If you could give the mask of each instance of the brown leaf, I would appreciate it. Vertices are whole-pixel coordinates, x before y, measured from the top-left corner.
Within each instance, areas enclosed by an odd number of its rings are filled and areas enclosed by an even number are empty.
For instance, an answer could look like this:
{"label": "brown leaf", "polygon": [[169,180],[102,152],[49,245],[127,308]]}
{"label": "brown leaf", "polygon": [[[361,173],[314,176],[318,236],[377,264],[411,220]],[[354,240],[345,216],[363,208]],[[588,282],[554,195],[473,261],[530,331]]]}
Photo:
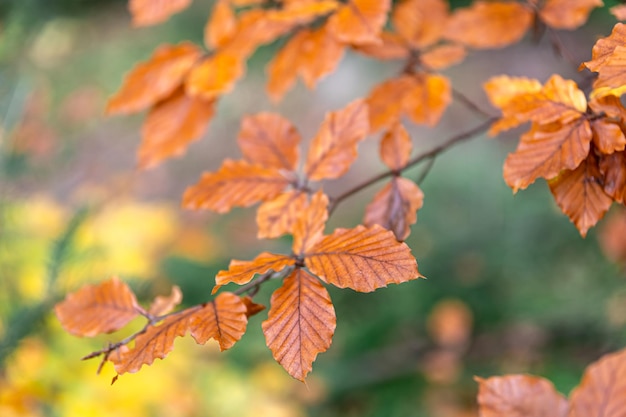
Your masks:
{"label": "brown leaf", "polygon": [[412,149],[412,141],[405,127],[400,123],[396,123],[386,132],[381,141],[380,148],[380,153],[381,159],[391,170],[399,170],[405,167],[408,162]]}
{"label": "brown leaf", "polygon": [[166,317],[158,326],[152,325],[148,326],[145,332],[140,334],[135,340],[134,346],[130,349],[125,345],[113,352],[107,358],[114,363],[115,369],[118,375],[125,373],[133,373],[138,372],[143,365],[151,365],[156,358],[163,359],[173,348],[175,338],[184,336],[189,328],[189,316],[195,310],[189,310],[178,314]]}
{"label": "brown leaf", "polygon": [[295,264],[295,260],[288,256],[263,252],[251,261],[231,260],[228,271],[220,270],[216,277],[216,285],[212,292],[214,293],[223,285],[233,282],[242,285],[247,283],[253,278],[255,274],[263,274],[271,270],[276,272],[280,271],[286,267],[291,266]]}
{"label": "brown leaf", "polygon": [[359,45],[377,42],[379,34],[387,19],[387,14],[390,7],[390,0],[349,0],[346,4],[341,7],[328,19],[329,29],[339,41],[352,44]]}
{"label": "brown leaf", "polygon": [[256,303],[253,302],[252,298],[248,296],[241,297],[242,301],[246,307],[246,316],[249,318],[257,314],[262,311],[266,308],[264,305]]}
{"label": "brown leaf", "polygon": [[422,65],[431,70],[441,70],[460,63],[464,59],[467,54],[466,50],[462,45],[456,44],[444,44],[431,49],[421,54],[420,59]]}
{"label": "brown leaf", "polygon": [[131,289],[115,276],[107,281],[96,285],[87,285],[75,292],[67,295],[66,299],[55,306],[55,313],[61,324],[66,331],[78,336],[92,337],[102,333],[111,333],[123,327],[138,315],[141,310]]}
{"label": "brown leaf", "polygon": [[604,180],[604,189],[605,193],[618,203],[626,204],[626,152],[622,151],[623,152],[616,152],[610,155],[601,155],[600,158],[599,168]]}
{"label": "brown leaf", "polygon": [[598,168],[598,163],[594,155],[590,154],[575,170],[564,171],[557,177],[549,181],[550,189],[558,205],[576,226],[582,236],[586,236],[588,230],[592,227],[601,219],[612,204],[612,200],[603,190],[601,173]]}
{"label": "brown leaf", "polygon": [[157,48],[149,60],[135,66],[126,76],[120,89],[108,102],[106,112],[110,114],[130,113],[140,111],[167,97],[178,88],[189,71],[201,55],[201,49],[188,42],[184,42],[178,45],[163,45]]}
{"label": "brown leaf", "polygon": [[190,5],[192,0],[129,0],[128,6],[132,17],[132,24],[137,27],[154,25],[165,21],[172,15],[177,13],[185,9]]}
{"label": "brown leaf", "polygon": [[612,33],[607,37],[599,39],[592,48],[592,60],[583,63],[582,65],[594,72],[598,72],[604,65],[606,60],[612,55],[616,47],[622,45],[626,44],[626,24],[618,23],[613,28]]}
{"label": "brown leaf", "polygon": [[592,93],[592,97],[611,95],[619,97],[626,92],[626,46],[618,45],[606,59],[598,70],[598,77],[593,85],[594,89]]}
{"label": "brown leaf", "polygon": [[244,161],[237,161],[226,159],[219,170],[213,173],[205,173],[197,184],[187,188],[183,197],[183,207],[194,209],[206,209],[221,213],[229,212],[235,206],[246,207],[261,201],[270,200],[282,192],[289,182],[278,170],[248,163]]}
{"label": "brown leaf", "polygon": [[519,145],[516,151],[508,156],[504,164],[503,176],[507,184],[516,192],[520,189],[524,189],[534,182],[539,177],[550,179],[555,177],[564,169],[572,170],[576,169],[589,153],[592,134],[588,120],[581,118],[572,123],[564,125],[556,124],[543,126],[533,125],[530,131],[522,135]]}
{"label": "brown leaf", "polygon": [[470,47],[480,49],[501,48],[517,42],[522,38],[533,22],[533,12],[520,3],[497,1],[490,2],[482,1],[474,1],[470,7],[456,9],[453,13],[446,28],[445,37],[448,39]]}
{"label": "brown leaf", "polygon": [[328,215],[327,209],[329,201],[328,197],[320,190],[312,197],[309,206],[299,214],[294,224],[292,250],[297,255],[301,255],[318,242],[322,238],[325,225]]}
{"label": "brown leaf", "polygon": [[318,353],[326,351],[331,344],[336,325],[336,315],[329,294],[322,284],[313,276],[298,267],[289,277],[285,279],[282,286],[273,293],[271,300],[271,305],[268,315],[268,319],[262,323],[267,345],[270,349],[276,361],[282,365],[293,378],[303,381],[310,371]]}
{"label": "brown leaf", "polygon": [[305,84],[309,89],[313,89],[320,79],[334,71],[343,57],[345,47],[332,36],[328,29],[328,25],[324,25],[317,29],[309,32],[307,38],[302,42],[301,49],[300,62],[293,65],[298,65],[300,74]]}
{"label": "brown leaf", "polygon": [[186,96],[182,89],[151,109],[142,127],[142,142],[138,151],[138,164],[140,168],[145,169],[153,167],[169,157],[181,155],[185,152],[190,143],[200,138],[205,131],[208,123],[213,117],[215,112],[215,102]]}
{"label": "brown leaf", "polygon": [[230,348],[241,339],[246,330],[247,324],[247,307],[240,297],[232,293],[225,292],[220,294],[211,302],[204,305],[199,309],[195,310],[193,314],[189,317],[189,327],[190,333],[194,339],[199,344],[204,344],[210,339],[216,340],[219,344],[221,352]]}
{"label": "brown leaf", "polygon": [[573,30],[585,24],[593,8],[604,6],[602,0],[546,0],[543,6],[539,11],[539,18],[552,28],[559,29]]}
{"label": "brown leaf", "polygon": [[442,36],[448,19],[449,7],[447,2],[443,0],[404,0],[397,3],[392,14],[392,21],[395,28],[399,35],[410,45],[416,49],[421,49],[435,44]]}
{"label": "brown leaf", "polygon": [[317,134],[311,143],[304,169],[307,179],[314,181],[337,178],[345,174],[357,156],[357,144],[365,138],[369,131],[368,114],[368,108],[363,100],[355,100],[344,108],[327,114],[324,121]]}
{"label": "brown leaf", "polygon": [[626,139],[619,125],[603,119],[591,120],[591,126],[593,133],[593,143],[600,152],[604,154],[610,154],[614,152],[624,150],[626,146]]}
{"label": "brown leaf", "polygon": [[193,68],[186,80],[186,91],[189,95],[194,96],[208,100],[214,99],[229,92],[233,89],[235,84],[243,75],[245,71],[245,67],[244,63],[240,57],[226,53],[220,52],[207,58],[198,65]]}
{"label": "brown leaf", "polygon": [[377,224],[393,232],[398,241],[404,241],[410,233],[410,226],[416,222],[417,218],[416,212],[423,206],[423,193],[419,187],[412,181],[408,179],[400,177],[396,177],[376,194],[372,202],[366,208],[365,215],[363,223],[367,226],[371,226]]}
{"label": "brown leaf", "polygon": [[552,383],[544,378],[528,375],[509,375],[501,377],[492,377],[487,379],[475,378],[479,385],[478,401],[480,417],[566,417],[568,410],[567,399],[561,394],[556,391]]}
{"label": "brown leaf", "polygon": [[604,113],[607,117],[615,119],[623,125],[626,120],[626,109],[621,102],[619,97],[610,95],[603,97],[599,97],[591,99],[589,103],[589,107],[598,115]]}
{"label": "brown leaf", "polygon": [[245,117],[241,123],[241,128],[237,140],[239,146],[245,158],[251,163],[260,165],[269,168],[295,170],[299,159],[299,145],[301,138],[297,130],[288,120],[277,114],[269,113],[259,113],[255,115]]}
{"label": "brown leaf", "polygon": [[306,193],[298,190],[290,190],[281,194],[277,197],[261,204],[257,211],[256,221],[258,226],[258,231],[257,236],[259,239],[266,238],[274,238],[293,231],[293,226],[296,220],[308,204]]}
{"label": "brown leaf", "polygon": [[407,91],[402,103],[404,110],[409,118],[416,124],[424,124],[433,128],[437,124],[450,103],[452,99],[451,86],[449,79],[443,75],[422,73],[415,76],[415,83],[411,89]]}
{"label": "brown leaf", "polygon": [[148,311],[152,316],[156,317],[161,316],[167,314],[173,310],[182,300],[182,294],[181,290],[178,286],[174,285],[172,288],[172,293],[168,296],[157,296],[150,306]]}
{"label": "brown leaf", "polygon": [[422,277],[417,268],[417,263],[406,244],[398,242],[392,232],[388,231],[377,225],[368,228],[360,225],[353,229],[338,228],[330,235],[324,237],[305,254],[305,263],[309,270],[326,282],[341,288],[350,288],[362,292],[371,292],[388,284],[404,282]]}
{"label": "brown leaf", "polygon": [[218,0],[214,6],[210,18],[207,23],[204,30],[204,41],[206,46],[211,49],[216,49],[226,44],[233,36],[237,29],[237,20],[233,10],[228,0]]}
{"label": "brown leaf", "polygon": [[626,410],[626,368],[626,349],[603,356],[602,358],[588,366],[583,377],[580,385],[574,389],[570,396],[570,411],[567,417],[624,417]]}

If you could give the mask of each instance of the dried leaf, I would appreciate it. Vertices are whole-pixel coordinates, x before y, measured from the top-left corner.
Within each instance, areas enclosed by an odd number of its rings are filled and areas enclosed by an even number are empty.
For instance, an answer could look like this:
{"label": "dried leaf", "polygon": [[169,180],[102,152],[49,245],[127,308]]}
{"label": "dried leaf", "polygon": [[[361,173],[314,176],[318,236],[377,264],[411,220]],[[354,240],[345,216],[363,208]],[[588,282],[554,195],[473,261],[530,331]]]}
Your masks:
{"label": "dried leaf", "polygon": [[178,45],[163,45],[157,48],[149,60],[135,66],[125,78],[122,87],[108,102],[106,112],[110,114],[130,113],[140,111],[167,97],[178,88],[189,71],[201,55],[201,49],[188,42],[184,42]]}
{"label": "dried leaf", "polygon": [[363,223],[367,226],[371,226],[377,224],[393,232],[398,241],[404,241],[410,233],[410,226],[416,222],[417,218],[416,212],[422,207],[424,195],[420,188],[412,181],[408,179],[400,177],[395,177],[392,181],[385,186],[382,190],[377,193],[372,201],[366,208],[365,215]]}
{"label": "dried leaf", "polygon": [[261,201],[270,200],[282,192],[289,182],[277,169],[267,168],[244,161],[237,161],[226,159],[217,172],[203,174],[198,183],[187,188],[183,197],[183,206],[192,209],[206,209],[221,213],[229,212],[235,206],[246,207]]}
{"label": "dried leaf", "polygon": [[599,115],[603,113],[606,116],[610,118],[615,119],[623,125],[626,120],[626,109],[621,102],[619,97],[609,95],[604,97],[594,98],[589,101],[589,106],[595,114]]}
{"label": "dried leaf", "polygon": [[154,25],[165,21],[172,15],[177,13],[185,9],[190,5],[192,0],[129,0],[128,6],[132,17],[132,24],[137,27]]}
{"label": "dried leaf", "polygon": [[441,70],[460,63],[464,59],[467,54],[466,50],[462,45],[456,44],[444,44],[431,49],[421,54],[420,58],[421,64],[430,70]]}
{"label": "dried leaf", "polygon": [[595,157],[593,153],[574,170],[563,171],[559,176],[549,181],[550,189],[558,205],[576,226],[582,236],[586,236],[588,230],[592,227],[601,219],[612,204],[612,199],[603,191],[602,177]]}
{"label": "dried leaf", "polygon": [[189,97],[181,90],[152,108],[147,117],[142,128],[142,142],[138,152],[138,166],[143,169],[153,167],[169,157],[181,155],[185,152],[190,143],[200,138],[205,131],[208,123],[213,117],[215,110],[214,101],[208,101],[198,98]]}
{"label": "dried leaf", "polygon": [[556,177],[563,169],[574,170],[588,156],[592,134],[588,120],[581,118],[572,123],[565,125],[556,124],[543,126],[539,125],[533,125],[530,131],[522,135],[520,142],[516,151],[508,156],[505,162],[503,174],[506,183],[516,192],[520,189],[524,189],[534,182],[539,177],[550,179]]}
{"label": "dried leaf", "polygon": [[194,67],[187,78],[185,86],[188,94],[194,96],[207,100],[211,100],[229,92],[233,89],[237,80],[242,77],[245,71],[244,63],[241,58],[227,53],[219,52],[210,57],[205,59],[202,63]]}
{"label": "dried leaf", "polygon": [[304,253],[314,245],[322,238],[325,225],[328,215],[327,209],[329,201],[328,197],[320,190],[311,198],[311,201],[307,208],[299,214],[294,224],[292,249],[295,254],[300,255]]}
{"label": "dried leaf", "polygon": [[399,170],[405,167],[408,162],[412,149],[412,142],[408,132],[402,124],[396,122],[390,130],[386,132],[381,141],[380,148],[380,153],[381,159],[391,170]]}
{"label": "dried leaf", "polygon": [[269,168],[292,170],[296,169],[299,157],[299,145],[301,138],[297,130],[288,120],[277,114],[269,113],[259,113],[255,115],[245,117],[241,123],[241,128],[237,140],[239,146],[244,156],[250,163],[259,165]]}
{"label": "dried leaf", "polygon": [[226,44],[233,36],[237,29],[237,20],[233,10],[228,0],[218,0],[214,6],[210,18],[205,26],[204,35],[204,41],[206,46],[211,49],[216,49]]}
{"label": "dried leaf", "polygon": [[626,145],[626,139],[619,125],[603,119],[596,120],[592,120],[591,125],[593,133],[593,142],[597,149],[604,154],[610,154],[614,152],[624,150]]}
{"label": "dried leaf", "polygon": [[448,19],[449,7],[447,2],[443,0],[402,0],[394,8],[392,15],[392,21],[395,28],[399,35],[412,47],[416,49],[421,49],[435,44],[441,37],[444,31],[446,23]]}
{"label": "dried leaf", "polygon": [[415,83],[411,89],[407,91],[402,103],[404,110],[409,118],[415,123],[422,124],[433,127],[437,124],[450,103],[452,99],[451,86],[449,79],[443,75],[435,74],[428,74],[424,73],[415,75]]}
{"label": "dried leaf", "polygon": [[148,311],[152,316],[156,317],[161,316],[167,314],[173,310],[182,300],[182,293],[180,287],[174,285],[172,288],[172,293],[168,296],[157,296],[150,306]]}
{"label": "dried leaf", "polygon": [[389,128],[398,122],[403,112],[403,104],[406,94],[415,84],[415,78],[408,75],[393,78],[377,85],[369,94],[366,100],[369,109],[370,127],[370,132],[375,132],[384,127]]}
{"label": "dried leaf", "polygon": [[626,349],[605,356],[588,366],[583,377],[580,385],[574,389],[570,396],[570,412],[568,417],[623,417],[626,409],[626,367]]}
{"label": "dried leaf", "polygon": [[329,29],[338,40],[345,43],[359,45],[377,42],[379,34],[387,19],[387,14],[390,7],[390,0],[349,0],[346,4],[340,7],[328,20]]}
{"label": "dried leaf", "polygon": [[304,210],[308,203],[306,193],[298,190],[291,190],[281,194],[277,197],[262,204],[258,207],[256,220],[258,227],[257,237],[260,239],[265,238],[274,238],[287,233],[292,233],[294,223]]}
{"label": "dried leaf", "polygon": [[303,381],[310,371],[318,353],[326,351],[331,344],[336,325],[336,315],[329,294],[322,284],[313,276],[298,267],[289,277],[285,279],[282,286],[273,293],[271,300],[271,305],[268,315],[268,319],[262,323],[267,345],[270,349],[276,361],[282,365],[293,378]]}
{"label": "dried leaf", "polygon": [[622,151],[623,152],[616,152],[610,155],[600,155],[599,169],[604,179],[604,192],[618,203],[626,204],[626,152]]}
{"label": "dried leaf", "polygon": [[331,73],[335,70],[344,54],[344,45],[338,42],[329,32],[327,24],[315,30],[310,32],[302,43],[301,48],[301,58],[299,63],[294,63],[294,65],[298,65],[300,74],[305,84],[309,89],[313,89],[321,78]]}
{"label": "dried leaf", "polygon": [[618,45],[608,57],[604,61],[602,65],[598,70],[598,77],[594,83],[594,90],[591,97],[599,97],[609,95],[613,95],[619,97],[626,92],[626,46]]}
{"label": "dried leaf", "polygon": [[242,301],[246,307],[246,316],[249,318],[257,314],[262,311],[266,308],[264,305],[256,303],[253,302],[252,298],[248,296],[241,297]]}
{"label": "dried leaf", "polygon": [[539,18],[552,28],[559,29],[573,30],[585,24],[593,8],[604,6],[602,0],[546,0],[539,12]]}
{"label": "dried leaf", "polygon": [[496,1],[491,2],[481,1],[474,1],[470,7],[456,9],[453,13],[446,28],[445,37],[448,39],[470,47],[480,49],[501,48],[517,42],[522,38],[533,22],[533,13],[525,6],[519,3]]}
{"label": "dried leaf", "polygon": [[307,179],[314,181],[337,178],[345,174],[357,156],[357,144],[365,138],[369,131],[368,114],[368,108],[363,100],[356,100],[340,110],[328,113],[316,136],[311,143],[304,169]]}
{"label": "dried leaf", "polygon": [[240,297],[232,293],[225,292],[220,294],[211,302],[204,305],[193,313],[189,318],[189,329],[192,336],[198,344],[204,344],[210,339],[216,340],[219,344],[221,352],[230,348],[241,339],[246,330],[247,324],[247,307]]}
{"label": "dried leaf", "polygon": [[561,394],[557,392],[551,382],[543,378],[527,375],[510,375],[501,377],[492,377],[487,379],[475,378],[479,385],[478,401],[480,417],[566,417],[568,409],[567,399]]}
{"label": "dried leaf", "polygon": [[92,337],[104,333],[111,333],[123,327],[138,315],[141,310],[131,289],[115,276],[107,281],[96,285],[88,285],[73,293],[67,295],[66,299],[55,306],[55,313],[61,324],[66,331],[78,336]]}
{"label": "dried leaf", "polygon": [[309,30],[305,29],[295,34],[274,57],[270,62],[267,68],[268,78],[268,83],[266,88],[269,96],[275,102],[280,101],[286,92],[290,90],[295,82],[300,70],[300,61],[302,57],[302,51],[304,42],[308,38]]}
{"label": "dried leaf", "polygon": [[276,272],[280,271],[286,267],[291,266],[295,264],[295,260],[288,256],[263,252],[251,261],[231,260],[228,271],[220,270],[216,277],[216,285],[213,290],[213,294],[222,286],[232,282],[242,285],[247,283],[253,278],[255,274],[263,274],[271,270]]}
{"label": "dried leaf", "polygon": [[626,44],[626,24],[621,23],[617,23],[613,28],[612,32],[609,36],[598,40],[593,47],[592,52],[592,60],[583,63],[582,65],[594,72],[598,72],[604,65],[606,60],[612,55],[616,47],[622,45]]}
{"label": "dried leaf", "polygon": [[305,254],[305,263],[309,270],[326,282],[341,288],[350,288],[362,292],[371,292],[388,284],[404,282],[422,277],[417,270],[417,263],[406,244],[398,242],[392,232],[388,231],[377,225],[368,228],[360,225],[353,229],[338,228],[330,235],[324,237]]}

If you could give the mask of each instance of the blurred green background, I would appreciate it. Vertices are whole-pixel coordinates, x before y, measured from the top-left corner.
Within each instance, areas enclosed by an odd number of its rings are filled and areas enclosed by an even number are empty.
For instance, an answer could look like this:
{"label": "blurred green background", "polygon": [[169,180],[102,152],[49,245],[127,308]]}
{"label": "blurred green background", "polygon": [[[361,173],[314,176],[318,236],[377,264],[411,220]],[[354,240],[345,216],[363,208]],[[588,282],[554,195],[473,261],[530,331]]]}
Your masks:
{"label": "blurred green background", "polygon": [[[119,275],[146,301],[176,284],[182,287],[185,306],[205,301],[210,296],[215,274],[233,258],[248,259],[263,250],[289,250],[289,240],[257,241],[253,210],[237,210],[225,216],[184,211],[178,205],[185,187],[196,182],[203,170],[215,170],[223,157],[239,157],[234,143],[241,115],[266,110],[281,112],[296,124],[305,138],[311,138],[327,112],[366,94],[375,84],[398,72],[401,63],[379,63],[348,53],[338,70],[311,93],[300,85],[278,105],[272,105],[264,94],[264,65],[284,40],[260,49],[249,63],[247,76],[230,95],[223,99],[205,137],[185,156],[143,173],[134,169],[142,117],[104,118],[105,99],[119,87],[123,74],[161,43],[189,39],[199,44],[212,2],[196,0],[192,8],[153,28],[132,29],[124,0],[5,0],[0,3],[0,415],[5,416],[373,416],[475,417],[476,384],[472,377],[524,372],[548,377],[566,395],[577,384],[585,366],[603,354],[626,346],[626,289],[623,265],[607,259],[599,244],[611,221],[606,219],[584,239],[557,208],[543,181],[514,196],[501,178],[501,167],[507,153],[514,149],[520,130],[492,140],[481,136],[440,155],[422,185],[426,199],[408,241],[426,279],[365,294],[329,288],[339,320],[332,347],[319,356],[306,386],[290,378],[272,359],[259,327],[267,312],[252,318],[243,340],[225,354],[212,344],[197,347],[190,338],[179,340],[168,358],[110,385],[112,366],[95,376],[96,362],[80,362],[80,358],[118,336],[79,340],[63,332],[51,311],[55,302],[81,285]],[[489,110],[481,85],[489,76],[506,73],[547,79],[554,71],[579,81],[582,76],[571,64],[555,55],[549,40],[527,40],[504,50],[471,53],[464,63],[445,72],[459,91]],[[411,126],[416,152],[424,151],[482,121],[456,101],[435,130]],[[579,62],[589,59],[594,40],[609,33],[614,22],[606,7],[593,12],[589,24],[574,32],[558,32],[564,45]],[[377,137],[363,144],[359,161],[344,179],[324,185],[331,196],[384,168],[377,159]],[[338,209],[329,225],[349,227],[361,222],[365,205],[383,183],[358,194]],[[254,301],[266,304],[278,283],[266,284]],[[418,167],[407,174],[416,180],[424,167]]]}

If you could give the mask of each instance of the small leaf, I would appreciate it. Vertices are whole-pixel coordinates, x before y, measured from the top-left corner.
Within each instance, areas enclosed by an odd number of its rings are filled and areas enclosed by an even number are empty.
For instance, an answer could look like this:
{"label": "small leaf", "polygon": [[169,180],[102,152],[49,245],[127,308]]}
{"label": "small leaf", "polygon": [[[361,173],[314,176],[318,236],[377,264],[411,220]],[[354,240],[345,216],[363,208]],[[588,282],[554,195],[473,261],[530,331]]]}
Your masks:
{"label": "small leaf", "polygon": [[253,278],[255,274],[263,274],[271,270],[276,272],[280,271],[286,267],[294,265],[295,261],[293,258],[283,255],[264,252],[251,261],[231,260],[228,271],[219,271],[216,277],[216,285],[212,292],[214,293],[223,285],[233,282],[242,285],[247,283]]}
{"label": "small leaf", "polygon": [[591,126],[593,133],[593,143],[600,152],[604,154],[610,154],[614,152],[624,150],[626,146],[626,138],[623,133],[620,126],[618,124],[610,122],[604,119],[591,120]]}
{"label": "small leaf", "polygon": [[110,114],[131,113],[140,111],[167,97],[178,88],[189,71],[201,55],[201,49],[188,42],[184,42],[178,45],[163,45],[157,48],[149,60],[135,66],[125,78],[122,87],[108,102],[106,112]]}
{"label": "small leaf", "polygon": [[248,163],[244,161],[236,161],[225,159],[219,171],[212,173],[205,173],[197,184],[187,188],[183,197],[183,207],[197,209],[206,209],[221,213],[229,212],[235,206],[246,207],[261,201],[270,200],[279,194],[290,183],[278,170]]}
{"label": "small leaf", "polygon": [[552,28],[559,29],[573,30],[585,24],[593,8],[604,6],[602,0],[546,0],[539,12],[539,18]]}
{"label": "small leaf", "polygon": [[339,41],[352,44],[359,45],[377,42],[379,34],[387,19],[387,14],[390,7],[390,0],[349,0],[346,4],[341,7],[328,19],[329,29]]}
{"label": "small leaf", "polygon": [[209,48],[216,49],[226,44],[233,36],[237,29],[237,19],[228,0],[218,0],[214,6],[210,18],[205,26],[204,35],[204,39],[205,45]]}
{"label": "small leaf", "polygon": [[328,29],[328,25],[324,25],[317,29],[309,32],[302,44],[301,55],[301,60],[299,63],[299,72],[305,84],[309,89],[313,89],[320,79],[334,71],[343,57],[345,47],[330,34]]}
{"label": "small leaf", "polygon": [[138,152],[138,164],[140,168],[144,169],[156,166],[165,159],[183,154],[191,143],[201,137],[205,131],[208,123],[213,118],[215,111],[214,101],[207,101],[197,98],[189,97],[181,90],[152,108],[147,117],[142,128],[142,142]]}
{"label": "small leaf", "polygon": [[466,49],[462,45],[456,44],[445,44],[443,45],[437,46],[421,54],[420,58],[421,64],[430,70],[442,70],[456,64],[460,63],[467,55]]}
{"label": "small leaf", "polygon": [[479,385],[478,401],[480,417],[566,417],[568,410],[567,399],[561,394],[556,391],[552,383],[544,378],[528,375],[509,375],[501,377],[492,377],[487,379],[475,378]]}
{"label": "small leaf", "polygon": [[405,75],[384,81],[376,86],[369,94],[366,100],[369,110],[369,115],[370,131],[375,132],[384,127],[390,128],[399,121],[404,109],[404,99],[408,91],[413,88],[415,84],[415,79],[411,76]]}
{"label": "small leaf", "polygon": [[165,21],[172,15],[177,13],[185,9],[190,5],[192,0],[129,0],[128,6],[132,17],[132,24],[137,27],[154,25]]}
{"label": "small leaf", "polygon": [[245,71],[244,63],[241,58],[231,54],[219,52],[209,57],[193,68],[186,80],[186,91],[189,95],[194,96],[208,100],[214,99],[229,92],[233,89],[235,84],[243,75]]}
{"label": "small leaf", "polygon": [[399,170],[405,167],[408,162],[412,149],[412,141],[407,131],[403,125],[397,122],[390,130],[386,132],[381,141],[380,148],[380,155],[383,162],[392,170]]}
{"label": "small leaf", "polygon": [[210,339],[216,340],[219,344],[221,352],[230,348],[241,339],[246,330],[247,324],[247,307],[243,300],[235,294],[225,292],[220,294],[211,302],[204,305],[193,313],[189,318],[189,329],[192,336],[198,344],[204,344]]}
{"label": "small leaf", "polygon": [[409,118],[416,124],[424,124],[433,128],[437,124],[450,103],[452,99],[451,86],[449,79],[443,75],[435,74],[424,74],[415,74],[415,83],[410,90],[407,91],[402,103],[404,110]]}
{"label": "small leaf", "polygon": [[300,31],[289,39],[289,40],[275,55],[268,65],[267,70],[268,78],[268,83],[266,88],[269,96],[275,102],[279,102],[286,93],[290,90],[295,82],[300,70],[300,61],[302,58],[303,45],[308,36],[309,30],[305,29]]}
{"label": "small leaf", "polygon": [[337,178],[345,174],[357,156],[357,144],[365,138],[369,131],[368,114],[368,108],[363,100],[356,100],[340,110],[328,113],[316,136],[311,143],[304,169],[307,177],[313,181]]}
{"label": "small leaf", "polygon": [[626,152],[622,151],[623,152],[616,152],[610,155],[601,155],[600,158],[599,168],[604,180],[604,189],[605,193],[618,203],[626,204]]}
{"label": "small leaf", "polygon": [[289,190],[270,200],[263,203],[258,207],[256,220],[258,227],[257,237],[260,239],[265,238],[274,238],[287,233],[292,233],[294,224],[296,220],[301,214],[308,204],[306,193],[298,190]]}
{"label": "small leaf", "polygon": [[248,296],[241,297],[242,301],[246,307],[246,316],[249,318],[257,314],[262,311],[266,308],[264,305],[256,303],[253,302],[252,298]]}
{"label": "small leaf", "polygon": [[307,208],[300,213],[295,222],[293,233],[293,243],[292,247],[295,254],[300,255],[304,253],[322,238],[325,225],[328,215],[327,209],[329,201],[328,197],[320,190],[311,198],[311,201]]}
{"label": "small leaf", "polygon": [[622,350],[615,353],[609,354],[588,366],[584,374],[580,385],[574,389],[570,396],[570,411],[567,417],[624,417],[626,408],[626,366],[626,350]]}
{"label": "small leaf", "polygon": [[285,279],[282,286],[273,293],[271,300],[271,305],[268,315],[268,319],[262,323],[263,331],[268,346],[272,352],[274,359],[283,366],[291,376],[303,382],[307,374],[311,371],[313,362],[318,354],[327,350],[331,344],[336,325],[336,315],[329,294],[322,284],[313,276],[298,267],[289,277]]}
{"label": "small leaf", "polygon": [[148,311],[151,315],[156,317],[161,316],[167,314],[173,310],[182,300],[182,293],[180,288],[176,285],[172,287],[172,293],[168,296],[157,296],[150,306]]}
{"label": "small leaf", "polygon": [[505,75],[501,75],[490,78],[483,86],[486,93],[490,101],[495,107],[502,108],[506,106],[515,98],[522,95],[539,93],[542,89],[542,85],[538,80],[525,77],[513,77]]}
{"label": "small leaf", "polygon": [[422,49],[433,45],[440,39],[444,31],[448,19],[449,7],[447,2],[443,0],[404,0],[399,2],[394,8],[392,15],[392,22],[398,33],[409,45],[416,49]]}
{"label": "small leaf", "polygon": [[66,298],[55,306],[55,312],[64,329],[70,333],[79,336],[93,337],[99,334],[113,332],[123,327],[133,319],[138,316],[141,309],[137,302],[134,294],[128,286],[117,278],[117,276],[97,285],[87,285],[74,293],[68,294]]}
{"label": "small leaf", "polygon": [[309,270],[326,282],[341,288],[349,288],[362,292],[370,292],[393,283],[400,283],[422,277],[417,270],[417,263],[407,245],[396,240],[394,234],[377,225],[367,228],[360,225],[353,229],[346,229],[338,228],[330,235],[324,237],[305,254],[305,263]]}

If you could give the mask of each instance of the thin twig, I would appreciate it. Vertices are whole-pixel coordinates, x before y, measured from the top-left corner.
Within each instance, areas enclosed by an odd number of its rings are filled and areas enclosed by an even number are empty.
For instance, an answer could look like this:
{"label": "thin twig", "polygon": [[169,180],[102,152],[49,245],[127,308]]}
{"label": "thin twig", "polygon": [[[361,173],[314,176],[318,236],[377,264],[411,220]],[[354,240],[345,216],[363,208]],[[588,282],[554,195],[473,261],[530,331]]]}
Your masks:
{"label": "thin twig", "polygon": [[436,161],[436,156],[435,156],[431,158],[430,158],[427,163],[423,170],[420,174],[418,178],[415,182],[419,185],[421,185],[434,165],[435,159]]}
{"label": "thin twig", "polygon": [[486,118],[490,118],[494,117],[493,115],[479,107],[477,104],[461,92],[453,88],[452,91],[453,96],[463,104],[470,110],[479,115]]}

